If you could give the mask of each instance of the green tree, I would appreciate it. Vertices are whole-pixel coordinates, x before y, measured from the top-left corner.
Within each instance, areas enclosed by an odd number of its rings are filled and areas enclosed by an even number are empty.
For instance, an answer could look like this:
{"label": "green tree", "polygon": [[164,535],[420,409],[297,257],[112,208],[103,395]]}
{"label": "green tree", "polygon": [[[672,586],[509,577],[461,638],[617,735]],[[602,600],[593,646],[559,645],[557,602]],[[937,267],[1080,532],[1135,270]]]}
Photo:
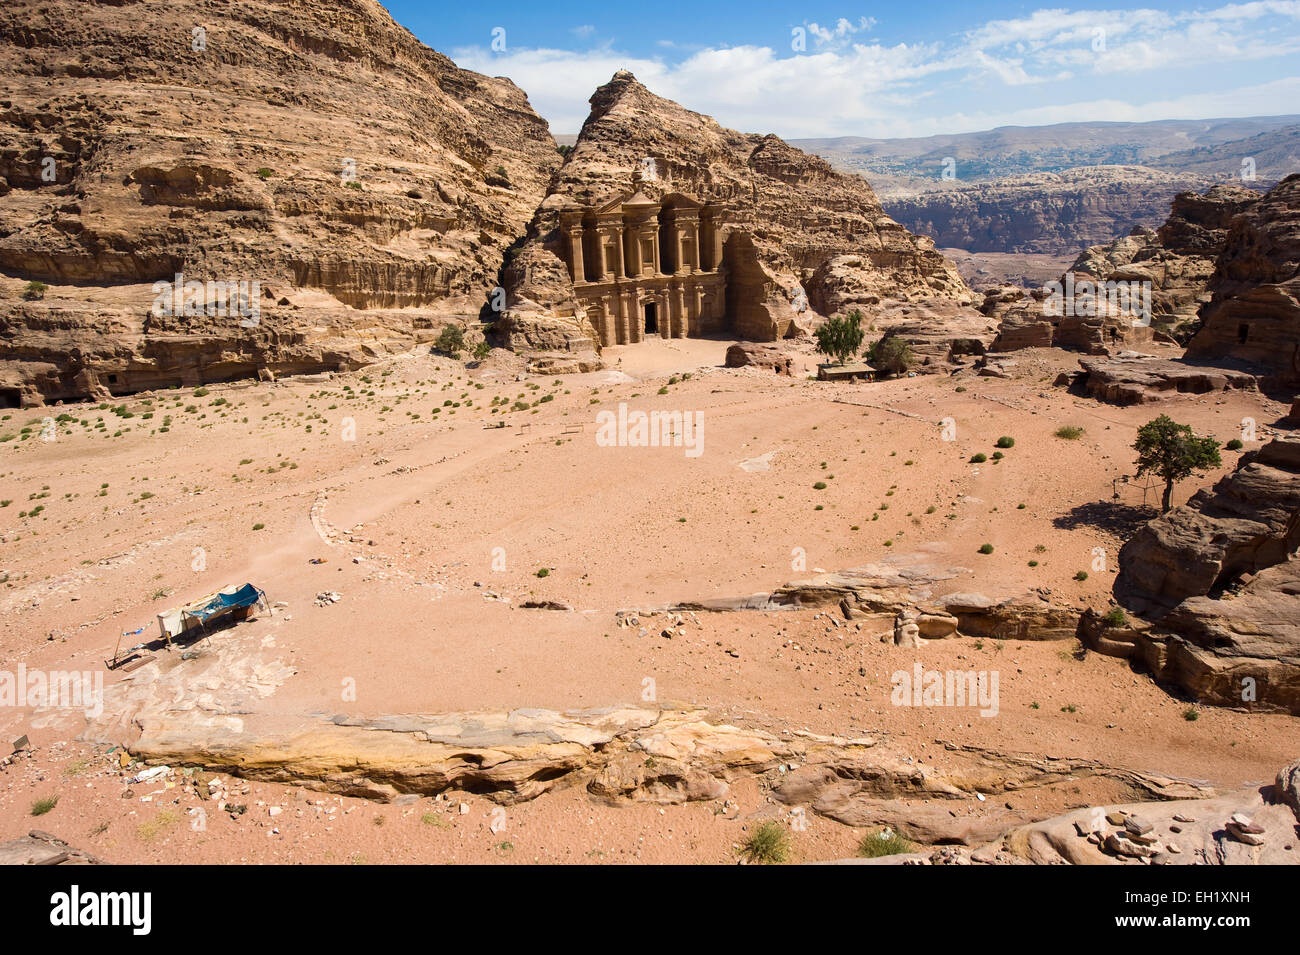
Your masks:
{"label": "green tree", "polygon": [[855,310],[845,316],[832,317],[816,329],[817,351],[834,358],[842,365],[861,348],[865,333],[862,327],[862,314]]}
{"label": "green tree", "polygon": [[907,372],[914,362],[914,356],[909,343],[899,338],[886,335],[872,345],[868,351],[867,360],[878,370],[891,377],[901,375]]}
{"label": "green tree", "polygon": [[1171,507],[1171,500],[1174,484],[1192,475],[1221,465],[1218,442],[1210,438],[1202,438],[1195,436],[1190,426],[1179,424],[1164,414],[1140,427],[1133,447],[1138,453],[1138,476],[1153,473],[1165,480],[1161,512],[1167,512]]}
{"label": "green tree", "polygon": [[458,358],[465,347],[464,335],[460,327],[456,325],[447,325],[441,331],[435,343],[435,350],[445,354],[454,359]]}

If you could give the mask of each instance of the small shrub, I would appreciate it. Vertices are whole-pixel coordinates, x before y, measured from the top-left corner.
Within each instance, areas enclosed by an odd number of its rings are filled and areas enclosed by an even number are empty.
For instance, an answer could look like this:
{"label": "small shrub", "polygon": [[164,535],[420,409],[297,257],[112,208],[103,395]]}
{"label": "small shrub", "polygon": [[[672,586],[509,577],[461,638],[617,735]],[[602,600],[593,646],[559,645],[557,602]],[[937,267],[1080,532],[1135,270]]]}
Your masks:
{"label": "small shrub", "polygon": [[1230,439],[1225,445],[1225,449],[1233,451],[1241,450],[1243,447],[1243,442],[1239,439]]}
{"label": "small shrub", "polygon": [[995,443],[997,448],[1005,449],[1009,449],[1015,445],[1015,439],[1009,436],[1000,436]]}
{"label": "small shrub", "polygon": [[1191,722],[1199,719],[1199,711],[1194,707],[1189,707],[1183,711],[1183,716],[1185,720]]}
{"label": "small shrub", "polygon": [[43,299],[48,287],[45,283],[38,281],[30,281],[25,287],[21,297],[25,300],[32,301]]}
{"label": "small shrub", "polygon": [[1105,626],[1115,628],[1123,626],[1127,623],[1127,619],[1122,609],[1118,607],[1113,607],[1102,617],[1102,621]]}
{"label": "small shrub", "polygon": [[878,858],[898,854],[904,854],[912,852],[915,848],[913,844],[890,829],[886,828],[878,831],[865,833],[858,845],[858,856],[866,858]]}
{"label": "small shrub", "polygon": [[785,828],[775,821],[768,821],[759,825],[753,833],[742,843],[740,851],[748,862],[761,864],[775,864],[784,863],[789,857],[789,838]]}
{"label": "small shrub", "polygon": [[1060,426],[1054,433],[1055,436],[1066,440],[1076,440],[1081,437],[1084,432],[1083,427],[1073,426]]}
{"label": "small shrub", "polygon": [[970,463],[983,463],[987,461],[987,456],[982,453],[977,453],[970,458]]}
{"label": "small shrub", "polygon": [[32,816],[40,816],[49,812],[55,808],[59,800],[59,796],[55,795],[49,797],[45,797],[37,800],[32,804],[30,812]]}
{"label": "small shrub", "polygon": [[993,545],[990,543],[984,543],[979,549],[979,553],[987,555],[993,553],[994,549]]}
{"label": "small shrub", "polygon": [[544,567],[536,571],[536,577],[541,578],[545,578],[549,576],[550,570],[549,568]]}
{"label": "small shrub", "polygon": [[1089,575],[1086,571],[1080,570],[1074,576],[1074,580],[1082,582],[1087,580]]}

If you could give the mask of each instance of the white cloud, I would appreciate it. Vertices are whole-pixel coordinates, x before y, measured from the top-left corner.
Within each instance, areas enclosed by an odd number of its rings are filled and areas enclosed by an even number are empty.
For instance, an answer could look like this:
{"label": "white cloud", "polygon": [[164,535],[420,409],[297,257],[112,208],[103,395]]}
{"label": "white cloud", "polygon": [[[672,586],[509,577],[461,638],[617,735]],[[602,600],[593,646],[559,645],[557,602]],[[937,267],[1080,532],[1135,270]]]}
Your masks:
{"label": "white cloud", "polygon": [[[837,20],[833,26],[805,23],[814,49],[798,55],[764,46],[711,47],[689,51],[661,44],[662,55],[630,55],[607,46],[580,52],[556,49],[514,49],[498,56],[483,46],[454,50],[452,56],[462,67],[514,79],[557,133],[575,132],[587,115],[589,95],[618,69],[628,69],[655,92],[745,132],[773,132],[789,137],[856,134],[892,136],[1076,120],[1248,115],[1296,112],[1296,78],[1277,79],[1277,65],[1252,84],[1219,91],[1216,67],[1300,55],[1300,0],[1257,0],[1195,11],[1038,9],[1022,17],[992,21],[943,42],[885,45],[864,37],[876,24],[867,18]],[[1156,79],[1177,76],[1180,83],[1192,71],[1204,77],[1205,92],[1190,91],[1172,98],[1146,90],[1175,88]],[[1094,84],[1121,95],[1077,102],[1079,90],[1088,88]],[[945,102],[969,103],[974,90],[984,102],[978,112],[943,109]],[[1115,85],[1125,76],[1144,78],[1125,87]]]}
{"label": "white cloud", "polygon": [[873,18],[861,17],[854,23],[842,17],[836,21],[835,27],[825,28],[814,22],[805,22],[805,26],[814,39],[815,43],[818,47],[840,47],[845,44],[857,33],[869,31],[877,23]]}

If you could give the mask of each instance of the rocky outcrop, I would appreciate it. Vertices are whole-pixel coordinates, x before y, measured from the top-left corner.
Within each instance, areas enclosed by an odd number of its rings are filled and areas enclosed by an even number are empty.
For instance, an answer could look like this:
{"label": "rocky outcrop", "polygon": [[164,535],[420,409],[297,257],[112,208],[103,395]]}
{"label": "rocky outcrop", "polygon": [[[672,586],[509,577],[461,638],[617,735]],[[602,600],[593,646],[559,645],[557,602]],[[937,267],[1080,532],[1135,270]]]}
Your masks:
{"label": "rocky outcrop", "polygon": [[1001,847],[1009,854],[1035,864],[1114,865],[1279,865],[1300,863],[1296,830],[1300,815],[1288,797],[1287,783],[1296,767],[1294,763],[1280,771],[1274,786],[1254,787],[1206,799],[1090,807],[1018,828],[1002,838]]}
{"label": "rocky outcrop", "polygon": [[28,835],[0,843],[0,866],[19,865],[98,865],[103,863],[97,857],[79,849],[48,833],[38,830],[31,830]]}
{"label": "rocky outcrop", "polygon": [[1083,387],[1087,394],[1098,400],[1121,405],[1159,401],[1175,393],[1201,394],[1231,390],[1256,390],[1256,377],[1239,364],[1197,364],[1181,359],[1160,358],[1147,355],[1122,352],[1113,358],[1080,359]]}
{"label": "rocky outcrop", "polygon": [[1119,601],[1146,619],[1119,633],[1089,615],[1081,624],[1081,636],[1101,652],[1142,659],[1159,678],[1175,682],[1206,702],[1300,713],[1300,563],[1294,555],[1300,543],[1300,438],[1279,438],[1244,456],[1235,472],[1147,525],[1121,548],[1115,594]]}
{"label": "rocky outcrop", "polygon": [[1300,386],[1300,174],[1288,176],[1247,210],[1233,220],[1209,283],[1212,299],[1201,311],[1202,327],[1188,345],[1187,357],[1199,359],[1233,357],[1267,369],[1264,386],[1292,390]]}
{"label": "rocky outcrop", "polygon": [[[603,270],[624,279],[643,276],[640,239],[611,222],[625,260],[608,269],[619,258],[617,251],[607,253],[587,240],[574,240],[562,226],[566,215],[592,217],[617,200],[631,200],[632,208],[660,208],[658,263],[676,273],[690,272],[672,259],[668,209],[708,206],[716,215],[698,242],[703,272],[718,271],[726,277],[725,314],[716,318],[720,330],[754,340],[774,341],[796,332],[811,310],[825,314],[856,306],[931,298],[968,302],[972,293],[930,240],[915,238],[885,214],[865,179],[836,172],[823,160],[798,151],[773,135],[741,134],[651,92],[626,70],[616,74],[590,98],[592,111],[503,274],[508,304],[496,328],[507,345],[523,351],[599,350],[603,343],[586,300],[575,293],[571,241],[585,241],[585,261],[598,257]],[[709,248],[721,249],[720,261],[709,262]],[[626,260],[639,265],[624,276]]]}
{"label": "rocky outcrop", "polygon": [[[899,616],[916,625],[914,640],[967,636],[997,639],[1038,640],[1073,640],[1084,608],[1055,604],[1047,593],[1033,592],[993,598],[981,593],[955,592],[937,597],[934,592],[940,584],[971,574],[969,568],[887,561],[786,583],[770,593],[760,593],[741,598],[681,602],[666,608],[669,612],[753,610],[823,609],[845,621],[868,614]],[[893,640],[897,627],[881,638]]]}
{"label": "rocky outcrop", "polygon": [[997,335],[997,326],[979,311],[964,304],[954,302],[931,301],[914,304],[895,306],[873,312],[867,336],[868,345],[879,337],[900,339],[909,345],[914,357],[912,371],[923,374],[948,373],[987,352]]}
{"label": "rocky outcrop", "polygon": [[[1011,287],[987,289],[981,311],[999,321],[999,333],[990,350],[1007,351],[1051,345],[1105,357],[1118,348],[1134,348],[1154,342],[1185,343],[1199,325],[1198,310],[1210,299],[1209,280],[1234,218],[1257,203],[1260,194],[1250,189],[1223,185],[1213,187],[1204,194],[1185,192],[1174,197],[1169,216],[1158,230],[1138,226],[1119,240],[1086,248],[1059,279],[1061,300],[1050,299],[1046,288],[1029,292]],[[1134,293],[1141,294],[1142,308],[1124,307],[1126,292],[1132,304]]]}
{"label": "rocky outcrop", "polygon": [[770,371],[780,375],[793,376],[793,357],[778,346],[770,344],[747,342],[742,342],[728,346],[724,363],[725,367],[732,368],[751,366]]}
{"label": "rocky outcrop", "polygon": [[[375,0],[293,4],[247,3],[213,9],[192,0],[93,4],[15,0],[0,11],[0,191],[0,287],[0,353],[33,398],[74,398],[204,380],[351,366],[416,343],[451,317],[475,317],[495,287],[504,252],[522,231],[560,160],[544,123],[513,83],[464,71],[398,26]],[[172,283],[179,273],[182,282],[257,283],[255,324],[246,311],[230,316],[223,289],[201,288],[182,303],[160,302],[155,282]],[[29,280],[49,284],[43,299],[25,303],[19,296]]]}

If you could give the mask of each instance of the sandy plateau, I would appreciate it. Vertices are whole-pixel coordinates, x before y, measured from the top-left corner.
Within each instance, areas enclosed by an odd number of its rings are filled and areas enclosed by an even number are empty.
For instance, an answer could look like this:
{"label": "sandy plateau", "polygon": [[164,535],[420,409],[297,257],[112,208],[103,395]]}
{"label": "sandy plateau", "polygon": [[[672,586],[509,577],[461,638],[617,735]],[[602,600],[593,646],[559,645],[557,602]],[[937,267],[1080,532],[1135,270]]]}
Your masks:
{"label": "sandy plateau", "polygon": [[[1193,705],[1118,659],[1084,651],[1078,640],[948,639],[895,647],[892,614],[841,614],[836,607],[745,609],[745,598],[824,573],[871,566],[907,577],[924,600],[974,591],[996,600],[1036,593],[1059,608],[1106,610],[1122,541],[1155,512],[1117,478],[1133,472],[1132,440],[1153,409],[1099,404],[1052,385],[1079,357],[1043,348],[1020,352],[1010,378],[924,376],[876,383],[815,382],[811,345],[795,345],[796,377],[721,367],[729,341],[688,339],[605,349],[606,371],[557,378],[525,375],[523,361],[498,349],[480,366],[412,352],[351,373],[143,393],[107,404],[5,412],[0,434],[34,431],[0,445],[0,658],[4,666],[103,673],[105,711],[0,708],[0,735],[31,741],[0,774],[0,841],[38,826],[109,862],[735,862],[737,845],[764,819],[789,820],[796,862],[853,857],[866,810],[798,799],[810,767],[872,764],[881,819],[924,839],[926,827],[903,818],[940,802],[944,819],[971,824],[995,810],[1022,824],[1086,807],[1265,784],[1296,755],[1297,717]],[[131,673],[104,670],[116,644],[153,641],[160,611],[245,580],[265,590],[272,609],[184,648],[150,647],[154,660]],[[998,672],[999,710],[891,705],[891,673],[926,668]],[[703,453],[692,458],[680,447],[599,447],[598,411],[628,408],[699,412]],[[1225,442],[1245,417],[1272,423],[1288,409],[1254,391],[1171,398],[1177,419]],[[502,736],[577,711],[609,711],[641,737],[574,724],[561,734]],[[410,772],[417,743],[461,760],[456,787]],[[1177,502],[1233,470],[1237,454],[1225,452],[1223,469],[1180,484]],[[680,778],[641,779],[658,758],[681,762]],[[740,743],[697,772],[719,732]],[[524,776],[492,777],[494,758],[526,762]],[[147,767],[121,748],[171,770],[133,783]],[[55,440],[40,440],[46,410],[59,418]],[[33,821],[32,802],[56,795],[57,806]],[[714,601],[740,609],[664,611]],[[1000,461],[991,458],[1000,435],[1016,439]],[[1078,441],[1053,436],[1063,424],[1084,429]],[[378,772],[355,756],[373,744]]]}

